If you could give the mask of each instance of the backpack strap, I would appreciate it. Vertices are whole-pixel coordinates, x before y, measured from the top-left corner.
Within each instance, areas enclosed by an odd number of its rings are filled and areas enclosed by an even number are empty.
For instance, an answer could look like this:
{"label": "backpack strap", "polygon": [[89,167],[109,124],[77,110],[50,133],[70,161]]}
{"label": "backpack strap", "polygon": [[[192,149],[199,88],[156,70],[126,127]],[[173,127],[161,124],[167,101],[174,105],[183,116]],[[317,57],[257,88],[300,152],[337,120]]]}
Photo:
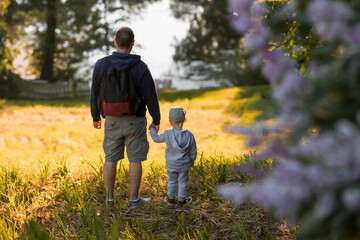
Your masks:
{"label": "backpack strap", "polygon": [[106,68],[105,75],[102,76],[105,77],[106,77],[112,69],[113,67],[109,59],[109,56],[107,56],[105,57],[106,61],[106,65],[107,67]]}
{"label": "backpack strap", "polygon": [[109,59],[109,56],[107,56],[105,57],[106,63],[106,68],[101,77],[101,79],[100,90],[99,95],[97,99],[97,104],[100,114],[104,119],[105,117],[103,107],[103,84],[112,68],[113,67]]}

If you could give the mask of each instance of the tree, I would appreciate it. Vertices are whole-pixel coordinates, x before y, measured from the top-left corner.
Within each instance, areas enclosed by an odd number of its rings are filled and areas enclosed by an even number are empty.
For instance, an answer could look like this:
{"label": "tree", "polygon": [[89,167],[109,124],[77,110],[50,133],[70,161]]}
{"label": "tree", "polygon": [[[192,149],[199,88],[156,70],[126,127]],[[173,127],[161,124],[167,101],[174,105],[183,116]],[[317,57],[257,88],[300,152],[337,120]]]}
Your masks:
{"label": "tree", "polygon": [[56,49],[56,32],[55,32],[57,24],[57,0],[47,0],[45,10],[46,8],[46,33],[44,41],[45,42],[43,50],[43,57],[42,61],[43,63],[41,69],[40,79],[45,79],[51,82],[55,81],[53,73],[54,69],[54,57]]}
{"label": "tree", "polygon": [[[272,211],[278,217],[301,225],[301,239],[358,239],[360,235],[360,176],[359,172],[360,166],[359,149],[360,139],[360,3],[355,0],[295,0],[280,7],[278,14],[267,14],[271,7],[252,0],[231,0],[231,9],[236,13],[233,22],[236,29],[245,35],[245,44],[248,50],[252,51],[252,61],[260,65],[263,73],[271,84],[273,96],[278,104],[280,113],[277,117],[274,125],[260,124],[246,131],[249,135],[249,146],[267,146],[253,160],[269,158],[275,162],[273,168],[261,181],[245,186],[223,186],[220,190],[221,194],[237,203],[244,201],[253,201]],[[281,26],[294,26],[290,35],[281,30]],[[271,134],[272,139],[266,138]]]}
{"label": "tree", "polygon": [[[224,78],[229,79],[234,85],[247,85],[262,84],[266,82],[260,73],[259,69],[254,69],[243,63],[248,57],[247,53],[243,47],[242,34],[234,30],[231,26],[228,20],[230,15],[227,5],[227,1],[223,0],[215,0],[211,1],[203,0],[199,1],[191,0],[174,0],[172,3],[172,8],[175,15],[180,18],[191,18],[191,24],[187,37],[183,41],[176,45],[176,52],[174,58],[175,61],[181,61],[188,65],[195,61],[202,61],[204,64],[192,68],[191,73],[197,72],[197,74],[206,75],[210,78]],[[243,68],[238,68],[239,64]],[[217,66],[214,69],[213,65]]]}
{"label": "tree", "polygon": [[[38,0],[17,1],[11,0],[11,14],[8,15],[11,22],[24,28],[31,25],[35,28],[34,32],[28,33],[25,38],[29,39],[28,45],[33,51],[31,62],[34,72],[42,79],[53,81],[61,80],[68,81],[85,80],[75,76],[79,69],[83,70],[83,64],[90,55],[91,51],[98,49],[106,51],[113,44],[112,37],[113,33],[109,31],[109,18],[106,16],[115,12],[122,20],[129,18],[130,14],[135,11],[139,11],[148,4],[158,0],[139,0],[135,1],[125,0],[120,1],[112,0]],[[22,16],[22,20],[18,21],[14,16]],[[89,67],[86,71],[90,71]]]}
{"label": "tree", "polygon": [[0,3],[0,98],[12,98],[16,97],[19,92],[18,80],[18,76],[12,72],[12,62],[13,58],[10,49],[9,50],[8,45],[12,40],[10,33],[10,27],[6,20],[6,15],[10,4],[10,0],[5,0]]}

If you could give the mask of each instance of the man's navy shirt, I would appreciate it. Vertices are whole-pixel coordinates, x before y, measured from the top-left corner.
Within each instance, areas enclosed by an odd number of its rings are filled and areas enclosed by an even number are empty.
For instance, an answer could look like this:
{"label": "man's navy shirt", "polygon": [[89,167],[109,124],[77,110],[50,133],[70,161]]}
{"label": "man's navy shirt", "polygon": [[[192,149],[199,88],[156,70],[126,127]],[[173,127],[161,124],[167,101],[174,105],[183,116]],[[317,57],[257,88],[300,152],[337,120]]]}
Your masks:
{"label": "man's navy shirt", "polygon": [[[153,124],[158,125],[160,124],[160,115],[159,104],[157,95],[153,79],[150,72],[145,64],[141,59],[139,55],[120,53],[121,52],[113,52],[109,57],[109,59],[114,68],[119,71],[122,71],[130,69],[130,73],[132,77],[140,98],[140,103],[138,111],[135,115],[138,117],[145,117],[146,113],[146,105],[153,120]],[[96,63],[94,68],[92,80],[90,104],[91,106],[91,113],[94,123],[101,119],[99,110],[97,104],[97,99],[99,95],[100,91],[100,87],[103,75],[106,71],[107,67],[106,59],[101,57]]]}

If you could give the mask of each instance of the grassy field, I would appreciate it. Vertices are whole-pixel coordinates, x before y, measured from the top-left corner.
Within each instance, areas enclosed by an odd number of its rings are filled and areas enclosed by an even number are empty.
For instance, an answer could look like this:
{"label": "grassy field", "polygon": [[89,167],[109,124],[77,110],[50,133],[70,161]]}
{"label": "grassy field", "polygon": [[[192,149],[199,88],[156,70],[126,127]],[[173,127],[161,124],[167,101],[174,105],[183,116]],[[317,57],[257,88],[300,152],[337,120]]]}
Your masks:
{"label": "grassy field", "polygon": [[268,87],[254,87],[185,91],[159,91],[162,116],[160,132],[170,127],[168,120],[168,110],[174,106],[184,107],[187,111],[187,121],[184,126],[194,133],[198,147],[198,158],[190,173],[189,195],[195,200],[191,205],[181,208],[168,207],[161,201],[166,193],[166,179],[164,152],[165,144],[154,144],[150,138],[150,151],[144,169],[140,196],[152,198],[151,203],[143,208],[131,211],[128,207],[129,184],[128,175],[128,163],[126,159],[119,163],[116,185],[116,209],[111,214],[104,206],[104,193],[102,177],[103,154],[102,147],[103,131],[92,128],[88,99],[41,101],[0,101],[0,239],[22,238],[27,239],[203,239],[294,239],[297,233],[296,228],[290,228],[283,222],[276,221],[263,210],[251,203],[235,206],[219,197],[216,192],[216,184],[235,181],[247,183],[253,179],[238,171],[236,165],[245,162],[251,149],[246,149],[244,136],[231,134],[226,129],[232,125],[247,126],[259,119],[271,121],[274,111],[273,105],[269,100]]}

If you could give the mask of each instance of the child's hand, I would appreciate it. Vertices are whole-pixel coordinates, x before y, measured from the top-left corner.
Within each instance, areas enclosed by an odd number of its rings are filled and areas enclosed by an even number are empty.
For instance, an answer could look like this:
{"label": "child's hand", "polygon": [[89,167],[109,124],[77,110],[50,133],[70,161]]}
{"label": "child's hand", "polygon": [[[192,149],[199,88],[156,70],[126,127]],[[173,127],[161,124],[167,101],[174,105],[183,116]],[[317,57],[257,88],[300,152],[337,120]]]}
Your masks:
{"label": "child's hand", "polygon": [[157,133],[159,130],[159,125],[154,125],[153,123],[149,126],[149,131],[152,127],[153,128],[156,130]]}

